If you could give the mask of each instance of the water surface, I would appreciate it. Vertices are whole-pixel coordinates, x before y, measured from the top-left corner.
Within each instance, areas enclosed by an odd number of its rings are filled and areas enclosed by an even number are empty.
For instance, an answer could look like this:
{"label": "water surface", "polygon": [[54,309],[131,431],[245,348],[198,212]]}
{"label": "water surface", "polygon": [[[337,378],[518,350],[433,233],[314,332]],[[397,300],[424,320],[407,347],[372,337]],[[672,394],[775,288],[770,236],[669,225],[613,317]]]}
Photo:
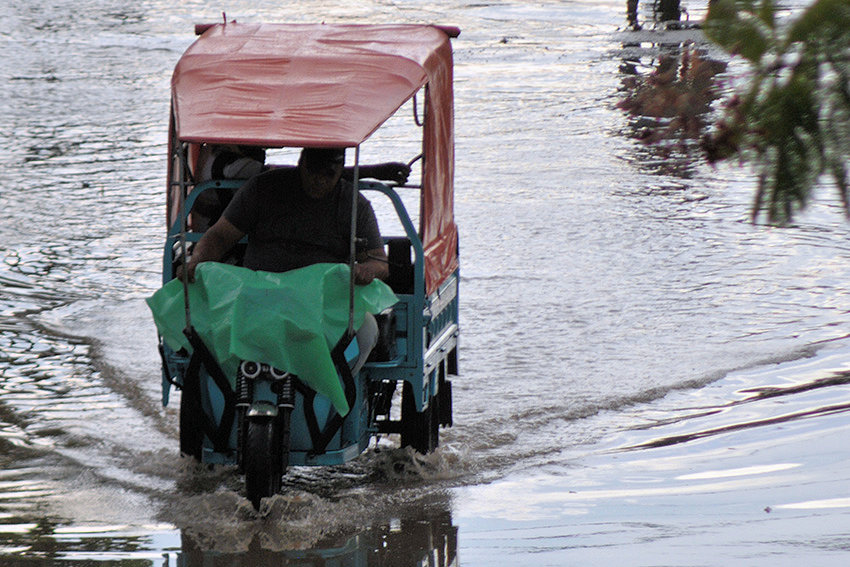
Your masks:
{"label": "water surface", "polygon": [[[175,407],[161,408],[155,330],[143,302],[158,286],[163,224],[169,77],[197,22],[222,19],[206,2],[14,2],[4,10],[0,147],[0,563],[81,565],[312,564],[333,560],[343,564],[605,564],[628,557],[634,565],[790,564],[844,565],[848,552],[847,395],[850,282],[848,227],[828,186],[795,226],[779,229],[753,225],[747,218],[754,177],[738,165],[710,168],[690,138],[649,147],[637,140],[647,122],[618,108],[638,77],[645,77],[690,34],[625,31],[625,6],[619,1],[470,2],[230,2],[226,16],[243,21],[305,21],[438,22],[462,27],[455,46],[457,157],[456,196],[462,255],[462,374],[454,381],[455,423],[437,453],[424,459],[399,450],[390,438],[343,468],[291,470],[284,493],[254,514],[233,469],[203,469],[179,458]],[[411,159],[411,148],[389,135],[366,144],[367,159]],[[701,3],[687,2],[693,20],[702,17]],[[733,79],[742,69],[733,61],[724,75]]]}

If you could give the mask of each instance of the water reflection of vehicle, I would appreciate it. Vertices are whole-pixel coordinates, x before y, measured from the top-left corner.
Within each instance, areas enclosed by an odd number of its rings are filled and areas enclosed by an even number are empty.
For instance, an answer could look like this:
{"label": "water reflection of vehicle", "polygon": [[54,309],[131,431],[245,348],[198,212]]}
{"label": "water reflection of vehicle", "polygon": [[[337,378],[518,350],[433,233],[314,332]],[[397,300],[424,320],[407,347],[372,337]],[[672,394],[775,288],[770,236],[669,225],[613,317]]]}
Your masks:
{"label": "water reflection of vehicle", "polygon": [[184,537],[182,550],[177,559],[176,567],[229,567],[281,565],[327,567],[377,567],[381,566],[404,567],[456,567],[460,564],[457,556],[458,542],[458,528],[452,524],[451,516],[447,511],[435,516],[408,517],[376,525],[360,533],[340,539],[326,540],[308,550],[274,551],[252,546],[247,552],[225,553],[201,550],[188,538]]}
{"label": "water reflection of vehicle", "polygon": [[[349,363],[357,355],[354,328],[354,284],[350,283],[348,329],[329,353],[341,405],[290,368],[275,368],[275,355],[264,353],[228,368],[206,338],[193,325],[189,286],[184,284],[186,346],[162,339],[164,404],[173,385],[181,389],[180,449],[205,463],[237,463],[245,473],[248,496],[255,505],[278,490],[287,465],[338,465],[360,455],[374,434],[401,434],[401,443],[426,454],[438,447],[440,426],[452,425],[450,375],[457,374],[458,298],[458,237],[453,215],[453,174],[454,166],[451,38],[459,33],[458,29],[419,25],[249,25],[229,23],[198,27],[199,39],[184,53],[173,74],[167,211],[168,233],[164,250],[163,283],[169,284],[206,227],[193,216],[193,207],[205,193],[238,188],[242,181],[219,179],[200,182],[192,175],[204,144],[224,144],[264,148],[339,147],[354,148],[356,173],[362,144],[405,103],[421,92],[425,111],[412,117],[421,130],[421,186],[404,186],[419,193],[419,228],[415,227],[397,186],[359,181],[359,187],[388,197],[402,233],[384,237],[391,267],[388,282],[399,301],[379,317],[379,344],[362,370],[352,375]],[[402,385],[400,414],[390,412],[397,384]],[[352,228],[350,268],[354,267],[356,237]],[[236,248],[236,264],[244,249]]]}

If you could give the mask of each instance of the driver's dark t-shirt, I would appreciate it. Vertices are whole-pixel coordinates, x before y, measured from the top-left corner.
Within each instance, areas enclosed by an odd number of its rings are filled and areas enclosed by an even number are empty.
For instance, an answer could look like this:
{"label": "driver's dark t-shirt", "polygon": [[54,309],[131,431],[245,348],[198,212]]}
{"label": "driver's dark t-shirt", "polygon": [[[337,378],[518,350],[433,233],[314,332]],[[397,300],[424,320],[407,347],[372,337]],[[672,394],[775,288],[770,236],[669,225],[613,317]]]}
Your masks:
{"label": "driver's dark t-shirt", "polygon": [[[272,169],[249,180],[236,194],[222,215],[237,228],[248,235],[248,244],[244,262],[245,267],[257,270],[282,272],[322,262],[347,263],[349,258],[352,184],[342,179],[331,194],[321,199],[312,199],[301,190],[300,174],[297,169]],[[358,194],[356,237],[366,240],[366,249],[381,248],[383,244],[371,203],[364,197]]]}

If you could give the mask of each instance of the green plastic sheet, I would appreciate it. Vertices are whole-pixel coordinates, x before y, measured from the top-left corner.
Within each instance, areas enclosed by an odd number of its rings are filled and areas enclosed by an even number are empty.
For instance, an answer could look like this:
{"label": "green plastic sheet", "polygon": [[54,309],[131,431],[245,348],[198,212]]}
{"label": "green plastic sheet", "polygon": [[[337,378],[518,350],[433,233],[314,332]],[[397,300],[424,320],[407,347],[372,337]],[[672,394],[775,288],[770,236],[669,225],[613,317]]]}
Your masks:
{"label": "green plastic sheet", "polygon": [[[240,359],[258,361],[295,374],[317,392],[329,398],[340,415],[346,415],[349,409],[342,385],[333,364],[330,353],[348,328],[349,308],[349,267],[344,264],[318,264],[282,273],[263,272],[214,262],[204,262],[196,268],[195,281],[188,286],[191,324],[233,382]],[[157,328],[166,343],[176,351],[182,348],[192,351],[183,332],[186,326],[183,283],[173,279],[147,300]],[[366,312],[377,313],[396,303],[397,298],[388,286],[378,279],[368,285],[355,287],[354,324],[356,330],[363,322]]]}

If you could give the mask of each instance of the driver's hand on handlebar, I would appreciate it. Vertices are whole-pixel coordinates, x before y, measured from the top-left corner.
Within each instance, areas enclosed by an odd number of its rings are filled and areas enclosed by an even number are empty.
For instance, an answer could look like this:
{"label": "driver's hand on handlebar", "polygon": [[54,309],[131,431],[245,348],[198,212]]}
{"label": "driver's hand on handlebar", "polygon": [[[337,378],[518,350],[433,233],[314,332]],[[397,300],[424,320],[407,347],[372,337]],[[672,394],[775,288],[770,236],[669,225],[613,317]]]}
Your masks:
{"label": "driver's hand on handlebar", "polygon": [[401,186],[407,182],[411,169],[406,163],[399,162],[390,162],[382,165],[382,174],[380,178],[395,182]]}
{"label": "driver's hand on handlebar", "polygon": [[376,275],[369,265],[361,263],[354,264],[354,282],[358,285],[367,285],[375,279]]}
{"label": "driver's hand on handlebar", "polygon": [[[175,271],[175,278],[186,281],[189,283],[194,283],[195,264],[191,262],[191,258],[188,266],[188,270],[186,270],[186,264],[182,264],[178,265]],[[186,276],[184,279],[184,275]]]}

